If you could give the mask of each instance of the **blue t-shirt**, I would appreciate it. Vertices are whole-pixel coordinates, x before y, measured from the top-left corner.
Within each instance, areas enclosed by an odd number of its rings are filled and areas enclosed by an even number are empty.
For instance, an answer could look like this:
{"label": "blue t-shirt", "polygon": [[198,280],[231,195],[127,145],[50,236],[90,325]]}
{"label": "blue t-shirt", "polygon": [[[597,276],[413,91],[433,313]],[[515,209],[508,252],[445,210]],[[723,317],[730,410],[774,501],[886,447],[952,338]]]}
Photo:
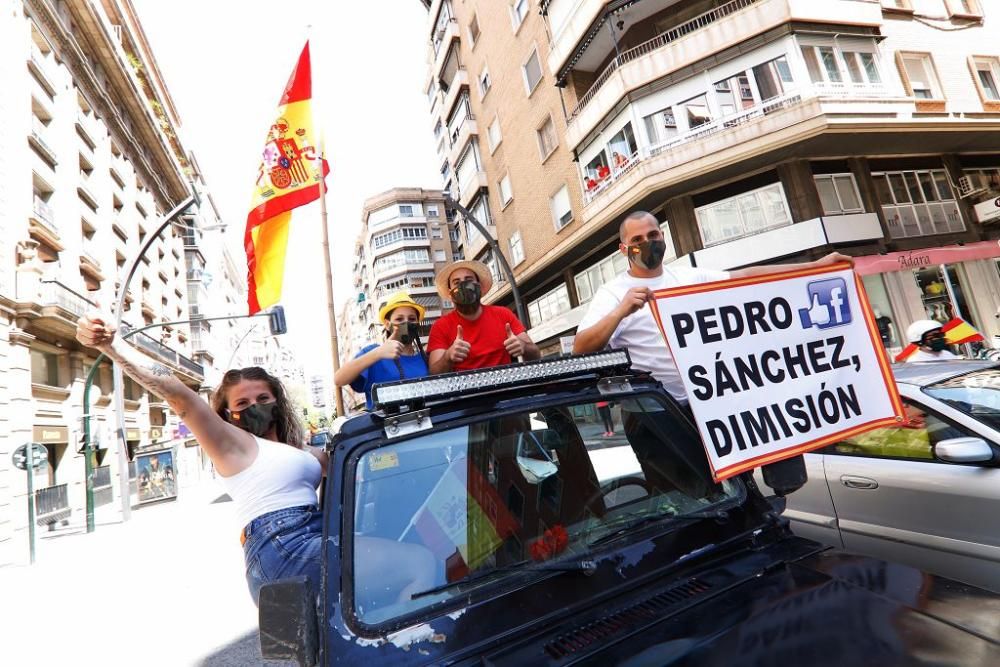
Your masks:
{"label": "blue t-shirt", "polygon": [[[429,374],[428,368],[422,354],[414,355],[400,355],[399,360],[403,369],[404,377],[400,376],[399,368],[393,360],[380,359],[363,371],[351,384],[351,388],[358,392],[364,392],[366,397],[366,406],[368,410],[373,410],[373,404],[371,390],[374,384],[415,378],[425,376]],[[379,344],[371,344],[362,349],[354,358],[360,357],[377,348]]]}

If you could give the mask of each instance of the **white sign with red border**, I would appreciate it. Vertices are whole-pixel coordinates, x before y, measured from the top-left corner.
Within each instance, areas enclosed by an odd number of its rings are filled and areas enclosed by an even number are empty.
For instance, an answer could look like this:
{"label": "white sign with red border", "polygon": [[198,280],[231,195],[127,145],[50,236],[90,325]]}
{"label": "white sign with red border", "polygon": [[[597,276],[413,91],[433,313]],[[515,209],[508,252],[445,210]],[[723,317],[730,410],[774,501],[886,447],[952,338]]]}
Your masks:
{"label": "white sign with red border", "polygon": [[847,264],[822,267],[659,290],[650,306],[683,380],[716,481],[871,430],[897,423],[905,415],[862,283]]}

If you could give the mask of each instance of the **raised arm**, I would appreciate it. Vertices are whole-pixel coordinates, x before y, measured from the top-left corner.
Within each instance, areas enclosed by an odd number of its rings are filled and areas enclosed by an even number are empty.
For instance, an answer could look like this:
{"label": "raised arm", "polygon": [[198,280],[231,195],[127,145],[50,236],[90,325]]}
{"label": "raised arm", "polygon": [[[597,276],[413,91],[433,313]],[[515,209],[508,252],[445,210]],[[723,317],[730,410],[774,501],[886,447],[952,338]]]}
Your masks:
{"label": "raised arm", "polygon": [[359,377],[361,373],[381,359],[392,360],[399,359],[403,350],[403,344],[393,339],[389,339],[381,345],[349,361],[339,368],[334,376],[334,381],[337,386],[345,386],[350,384]]}
{"label": "raised arm", "polygon": [[178,416],[190,429],[219,472],[225,476],[236,474],[251,464],[256,454],[256,442],[252,435],[226,422],[196,393],[181,382],[167,366],[147,356],[123,341],[115,338],[113,329],[100,316],[84,316],[78,320],[76,337],[82,344],[99,350],[120,366],[127,375],[147,390],[163,398]]}

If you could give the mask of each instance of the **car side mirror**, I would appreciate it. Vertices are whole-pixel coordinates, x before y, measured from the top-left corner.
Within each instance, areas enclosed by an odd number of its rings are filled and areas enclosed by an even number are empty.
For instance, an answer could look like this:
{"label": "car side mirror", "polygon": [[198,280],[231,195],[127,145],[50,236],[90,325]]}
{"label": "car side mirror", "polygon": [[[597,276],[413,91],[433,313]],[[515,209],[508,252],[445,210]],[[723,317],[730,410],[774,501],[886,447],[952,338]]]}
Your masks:
{"label": "car side mirror", "polygon": [[983,463],[993,461],[994,453],[991,447],[984,439],[977,437],[959,437],[943,440],[934,445],[934,454],[937,459],[951,463]]}
{"label": "car side mirror", "polygon": [[270,660],[293,660],[301,667],[311,667],[317,664],[318,648],[318,632],[315,594],[311,592],[306,576],[296,576],[278,580],[262,586],[259,595],[259,628],[261,656]]}

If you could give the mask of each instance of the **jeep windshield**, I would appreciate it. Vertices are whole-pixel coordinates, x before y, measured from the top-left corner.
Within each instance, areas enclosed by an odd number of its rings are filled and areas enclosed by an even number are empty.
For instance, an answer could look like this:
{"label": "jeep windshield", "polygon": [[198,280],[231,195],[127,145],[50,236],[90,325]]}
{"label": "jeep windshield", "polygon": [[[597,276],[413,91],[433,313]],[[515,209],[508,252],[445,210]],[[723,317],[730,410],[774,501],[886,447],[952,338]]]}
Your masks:
{"label": "jeep windshield", "polygon": [[350,580],[343,582],[357,620],[366,625],[376,625],[514,578],[576,569],[571,564],[649,527],[691,514],[696,521],[744,499],[741,481],[712,482],[701,443],[690,427],[678,423],[660,397],[646,395],[610,403],[582,403],[493,417],[395,442],[363,453],[355,460],[353,486],[353,523],[353,560]]}

